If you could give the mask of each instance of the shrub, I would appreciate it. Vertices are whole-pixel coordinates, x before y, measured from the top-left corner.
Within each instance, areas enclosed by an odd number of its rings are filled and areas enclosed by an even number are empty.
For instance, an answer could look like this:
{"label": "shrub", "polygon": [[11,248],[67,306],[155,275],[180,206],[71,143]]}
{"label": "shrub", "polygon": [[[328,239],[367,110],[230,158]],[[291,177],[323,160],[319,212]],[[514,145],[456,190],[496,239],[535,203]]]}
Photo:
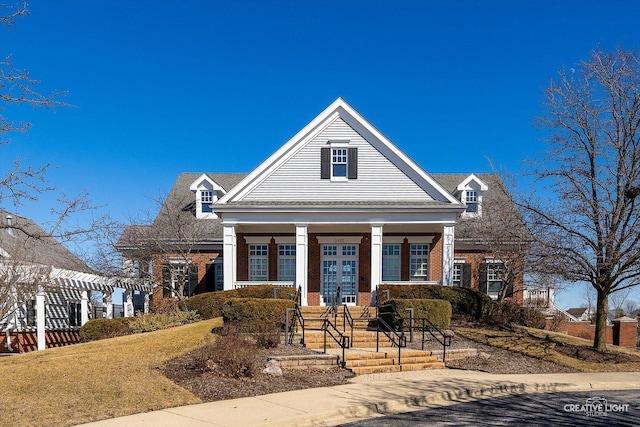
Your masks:
{"label": "shrub", "polygon": [[186,311],[195,311],[202,318],[206,320],[222,316],[222,307],[226,299],[236,295],[235,291],[224,291],[222,292],[210,292],[194,296],[180,302],[179,309]]}
{"label": "shrub", "polygon": [[230,298],[224,302],[222,309],[222,314],[224,322],[259,322],[268,325],[281,327],[285,322],[284,316],[287,308],[293,308],[295,303],[291,300],[275,299],[243,298]]}
{"label": "shrub", "polygon": [[193,353],[192,364],[192,369],[205,371],[216,369],[220,371],[223,375],[230,376],[234,378],[251,377],[262,370],[262,361],[257,351],[257,346],[246,339],[237,331],[237,328],[229,328],[225,326],[222,333],[216,337],[214,342],[206,345]]}
{"label": "shrub", "polygon": [[236,289],[237,297],[242,298],[277,299],[285,299],[294,300],[296,295],[296,288],[271,285],[252,285]]}
{"label": "shrub", "polygon": [[410,312],[406,309],[413,308],[414,312],[414,326],[418,327],[422,325],[421,318],[426,318],[434,324],[441,330],[445,330],[450,328],[450,324],[452,312],[452,306],[447,300],[421,299],[400,299],[389,301],[395,305],[396,309],[403,319],[404,329],[408,330],[410,323]]}
{"label": "shrub", "polygon": [[80,341],[85,342],[115,337],[125,335],[131,333],[130,324],[131,318],[115,318],[111,319],[98,319],[90,320],[81,327],[80,332]]}
{"label": "shrub", "polygon": [[457,314],[470,315],[477,319],[480,319],[490,315],[493,308],[493,300],[488,296],[474,289],[458,287],[453,287],[434,285],[380,285],[378,293],[382,300],[386,299],[386,290],[389,290],[389,299],[440,299],[448,301],[452,305],[452,314]]}
{"label": "shrub", "polygon": [[293,300],[295,297],[296,289],[292,287],[286,287],[271,285],[255,285],[232,290],[203,293],[189,298],[180,302],[179,306],[181,310],[189,311],[194,309],[204,320],[222,316],[222,307],[227,299],[235,298],[273,299],[274,291],[274,287],[278,299]]}
{"label": "shrub", "polygon": [[545,323],[545,316],[540,312],[534,308],[521,306],[511,302],[495,302],[493,311],[490,315],[486,317],[485,321],[493,326],[504,327],[509,327],[512,325],[517,325],[541,329],[544,329]]}
{"label": "shrub", "polygon": [[130,321],[130,328],[132,333],[140,333],[153,331],[195,322],[200,320],[200,316],[194,311],[177,311],[169,314],[138,314]]}

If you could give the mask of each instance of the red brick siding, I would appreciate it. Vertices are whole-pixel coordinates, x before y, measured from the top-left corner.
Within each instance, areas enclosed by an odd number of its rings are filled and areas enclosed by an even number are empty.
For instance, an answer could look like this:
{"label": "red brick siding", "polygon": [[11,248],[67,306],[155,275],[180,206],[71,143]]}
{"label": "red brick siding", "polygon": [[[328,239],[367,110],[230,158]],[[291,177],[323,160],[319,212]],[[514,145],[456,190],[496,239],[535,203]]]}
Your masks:
{"label": "red brick siding", "polygon": [[[79,343],[79,330],[50,330],[45,332],[46,342],[46,348],[60,347]],[[10,332],[12,347],[15,352],[27,352],[37,350],[37,331]],[[6,334],[3,333],[0,337],[0,352],[3,353],[9,352],[6,340]]]}
{"label": "red brick siding", "polygon": [[443,239],[441,238],[441,234],[435,234],[430,247],[429,270],[429,275],[428,280],[433,281],[442,281],[443,245]]}

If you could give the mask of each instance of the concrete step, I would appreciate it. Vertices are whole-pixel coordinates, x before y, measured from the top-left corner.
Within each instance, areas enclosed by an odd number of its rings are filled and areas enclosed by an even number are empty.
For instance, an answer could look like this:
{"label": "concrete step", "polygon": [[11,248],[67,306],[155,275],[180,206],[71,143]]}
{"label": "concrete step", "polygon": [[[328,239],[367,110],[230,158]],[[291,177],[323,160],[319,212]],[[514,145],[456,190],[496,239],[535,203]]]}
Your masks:
{"label": "concrete step", "polygon": [[429,351],[402,349],[401,354],[401,363],[398,363],[397,353],[396,348],[377,352],[373,351],[357,351],[349,350],[346,355],[346,367],[356,374],[365,374],[389,372],[411,371],[429,369],[440,369],[446,366],[441,362]]}

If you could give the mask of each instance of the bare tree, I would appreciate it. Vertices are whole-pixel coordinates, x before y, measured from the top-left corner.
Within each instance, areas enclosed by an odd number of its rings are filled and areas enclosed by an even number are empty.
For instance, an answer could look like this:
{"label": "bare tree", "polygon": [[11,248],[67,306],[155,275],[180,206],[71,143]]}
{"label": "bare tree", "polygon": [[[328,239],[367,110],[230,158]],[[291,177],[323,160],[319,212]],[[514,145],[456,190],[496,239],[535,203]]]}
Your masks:
{"label": "bare tree", "polygon": [[609,295],[637,285],[640,274],[640,236],[639,211],[635,203],[640,190],[640,55],[637,51],[624,51],[619,49],[613,52],[594,50],[590,59],[568,70],[560,70],[558,79],[551,82],[546,92],[547,114],[539,121],[549,132],[547,155],[534,165],[532,174],[545,197],[531,197],[519,203],[526,209],[527,221],[534,225],[536,241],[542,247],[540,269],[547,273],[556,274],[571,282],[587,282],[596,290],[596,328],[594,347],[599,350],[606,350],[605,337]]}
{"label": "bare tree", "polygon": [[127,226],[116,246],[128,261],[129,268],[136,270],[136,274],[146,274],[150,263],[153,269],[152,279],[154,283],[162,285],[164,295],[180,300],[192,295],[198,283],[197,264],[194,260],[194,256],[197,252],[197,247],[207,239],[207,221],[197,220],[195,216],[195,199],[172,192],[167,197],[154,200],[159,208],[157,216],[152,220],[148,213],[143,220],[137,220],[131,221],[139,225]]}
{"label": "bare tree", "polygon": [[476,244],[483,248],[484,252],[491,254],[497,262],[494,267],[498,270],[492,273],[501,279],[502,284],[498,294],[498,300],[502,301],[523,289],[523,280],[527,265],[525,261],[531,242],[531,237],[517,210],[509,192],[498,174],[484,176],[484,179],[492,181],[488,184],[494,189],[491,193],[484,196],[482,203],[482,214],[476,217],[465,219],[456,237],[460,240],[467,240]]}
{"label": "bare tree", "polygon": [[[7,171],[0,171],[0,258],[0,322],[15,306],[15,302],[24,300],[24,295],[33,295],[36,284],[46,282],[51,270],[52,263],[43,263],[41,259],[46,259],[46,249],[37,257],[35,247],[44,248],[88,236],[92,232],[103,226],[103,218],[96,218],[85,226],[79,226],[74,219],[81,212],[93,211],[97,208],[92,206],[86,192],[82,191],[76,196],[70,197],[63,193],[59,194],[56,205],[51,208],[52,222],[46,229],[39,227],[15,214],[26,202],[37,202],[41,194],[55,192],[56,188],[48,183],[47,174],[51,164],[39,166],[24,165],[17,159]],[[48,94],[41,93],[36,88],[38,81],[32,78],[27,70],[16,67],[9,56],[0,60],[0,148],[9,142],[8,135],[14,132],[27,132],[32,123],[7,118],[4,113],[7,107],[13,105],[26,105],[36,108],[53,108],[67,105],[59,99],[65,93],[54,91]],[[13,6],[0,5],[0,30],[9,31],[15,19],[28,14],[27,4],[25,0]],[[78,266],[81,270],[87,267]]]}

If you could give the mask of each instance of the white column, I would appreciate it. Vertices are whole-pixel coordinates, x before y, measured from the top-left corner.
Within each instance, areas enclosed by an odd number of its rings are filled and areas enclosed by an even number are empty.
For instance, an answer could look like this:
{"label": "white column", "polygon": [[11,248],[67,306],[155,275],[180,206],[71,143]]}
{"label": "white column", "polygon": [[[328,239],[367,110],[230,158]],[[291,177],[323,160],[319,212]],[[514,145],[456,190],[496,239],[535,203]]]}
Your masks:
{"label": "white column", "polygon": [[127,291],[126,294],[126,301],[123,301],[124,305],[124,316],[127,317],[132,317],[134,316],[133,295],[132,296],[133,291]]}
{"label": "white column", "polygon": [[371,287],[372,297],[382,279],[382,249],[383,225],[372,225],[371,230]]}
{"label": "white column", "polygon": [[89,307],[89,303],[88,292],[87,290],[83,290],[81,294],[81,326],[88,322]]}
{"label": "white column", "polygon": [[45,293],[43,289],[39,289],[36,295],[36,310],[37,342],[37,346],[38,350],[42,350],[46,349],[46,316],[45,297]]}
{"label": "white column", "polygon": [[113,303],[112,299],[113,297],[112,293],[104,293],[103,301],[106,306],[106,318],[111,319],[113,318]]}
{"label": "white column", "polygon": [[453,274],[454,252],[454,225],[445,225],[443,229],[443,243],[442,266],[442,285],[447,286],[453,286]]}
{"label": "white column", "polygon": [[307,297],[308,289],[308,234],[307,225],[296,225],[296,287],[301,287],[301,303],[304,307],[308,305],[308,295]]}
{"label": "white column", "polygon": [[223,224],[223,271],[224,281],[223,290],[229,290],[233,289],[233,285],[236,281],[236,266],[237,262],[236,239],[236,235],[235,224]]}
{"label": "white column", "polygon": [[144,314],[149,313],[149,293],[145,292],[144,295]]}

